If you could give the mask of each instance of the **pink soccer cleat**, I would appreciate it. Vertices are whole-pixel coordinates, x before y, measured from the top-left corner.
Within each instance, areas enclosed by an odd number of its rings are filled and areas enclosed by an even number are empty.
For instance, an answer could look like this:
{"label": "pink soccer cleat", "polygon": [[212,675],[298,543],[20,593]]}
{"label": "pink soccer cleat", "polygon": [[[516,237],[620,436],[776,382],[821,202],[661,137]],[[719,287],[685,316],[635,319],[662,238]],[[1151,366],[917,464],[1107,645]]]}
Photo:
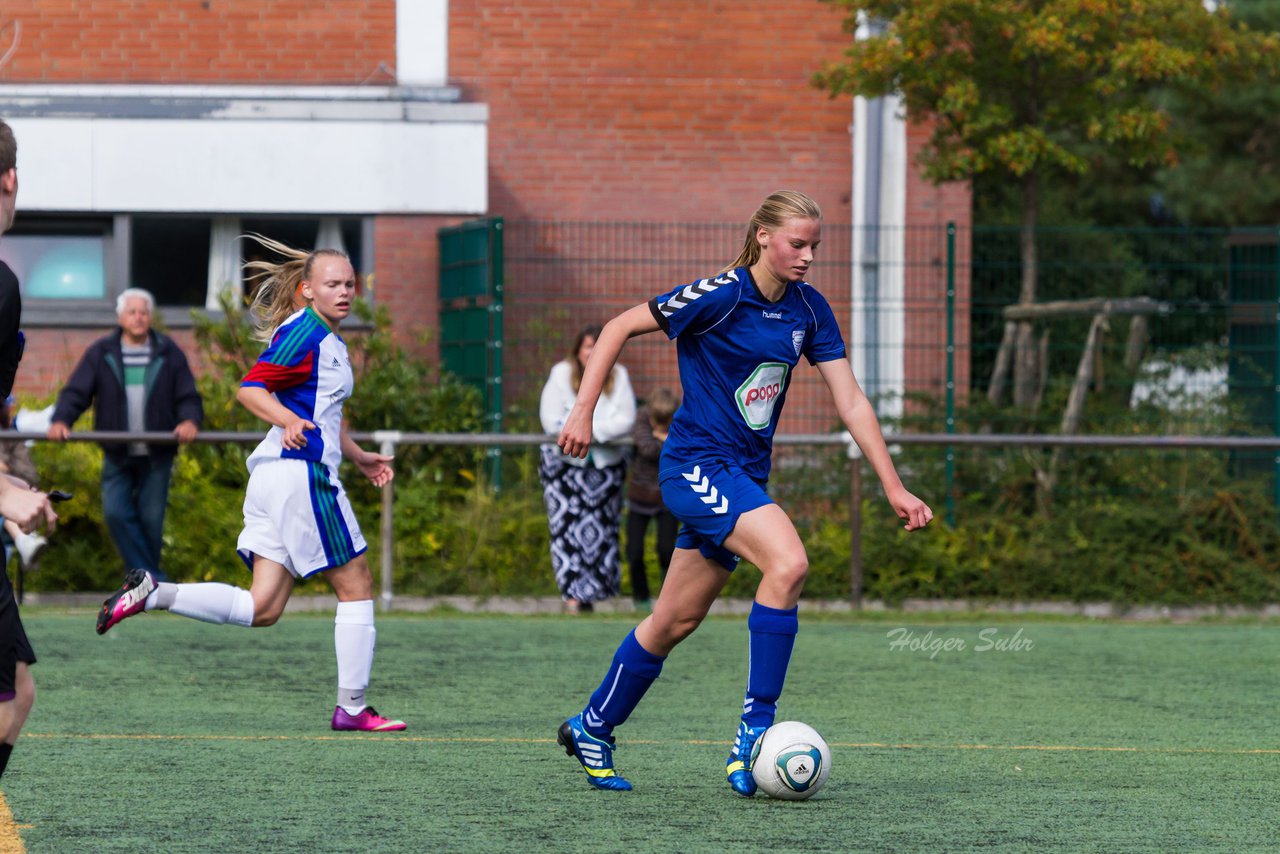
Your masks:
{"label": "pink soccer cleat", "polygon": [[407,725],[404,721],[387,719],[379,715],[373,707],[367,706],[356,715],[351,715],[340,706],[336,706],[332,720],[332,729],[339,731],[359,731],[378,732],[397,731],[406,729]]}
{"label": "pink soccer cleat", "polygon": [[98,617],[96,630],[99,635],[103,634],[119,622],[144,610],[147,597],[156,587],[156,583],[148,571],[141,569],[133,569],[127,572],[123,586],[110,596],[104,603]]}

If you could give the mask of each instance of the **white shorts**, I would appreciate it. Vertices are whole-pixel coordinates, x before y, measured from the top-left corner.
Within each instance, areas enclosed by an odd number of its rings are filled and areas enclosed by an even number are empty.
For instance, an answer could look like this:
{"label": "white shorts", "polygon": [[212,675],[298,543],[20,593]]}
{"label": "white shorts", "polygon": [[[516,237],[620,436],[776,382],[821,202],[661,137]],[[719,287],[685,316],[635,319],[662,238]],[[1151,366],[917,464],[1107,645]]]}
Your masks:
{"label": "white shorts", "polygon": [[296,578],[305,578],[318,572],[344,565],[366,551],[367,547],[349,501],[335,471],[320,463],[294,459],[260,461],[251,472],[243,506],[244,526],[237,543],[237,551],[251,569],[255,555],[280,563]]}

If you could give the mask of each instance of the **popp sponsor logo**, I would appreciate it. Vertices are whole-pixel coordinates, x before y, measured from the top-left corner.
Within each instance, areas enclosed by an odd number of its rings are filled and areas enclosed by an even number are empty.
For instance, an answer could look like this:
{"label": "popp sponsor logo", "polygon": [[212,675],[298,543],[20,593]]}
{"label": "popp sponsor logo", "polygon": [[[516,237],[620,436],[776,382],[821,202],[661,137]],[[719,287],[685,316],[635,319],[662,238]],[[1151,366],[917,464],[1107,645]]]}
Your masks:
{"label": "popp sponsor logo", "polygon": [[760,401],[771,401],[781,393],[781,383],[774,383],[749,389],[745,398],[745,403],[749,406],[754,403]]}
{"label": "popp sponsor logo", "polygon": [[775,405],[785,389],[788,367],[785,363],[769,362],[758,366],[736,391],[738,408],[748,426],[754,430],[764,429],[769,425]]}

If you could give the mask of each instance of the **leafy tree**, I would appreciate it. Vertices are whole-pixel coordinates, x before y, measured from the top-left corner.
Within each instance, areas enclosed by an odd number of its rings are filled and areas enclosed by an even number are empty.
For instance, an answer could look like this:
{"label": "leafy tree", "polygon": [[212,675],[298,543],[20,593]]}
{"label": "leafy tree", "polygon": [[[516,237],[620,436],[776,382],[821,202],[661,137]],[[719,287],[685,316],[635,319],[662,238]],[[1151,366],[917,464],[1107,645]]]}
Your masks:
{"label": "leafy tree", "polygon": [[[1037,299],[1037,229],[1044,183],[1067,176],[1082,177],[1119,163],[1141,168],[1175,163],[1182,142],[1166,106],[1153,95],[1185,87],[1201,90],[1275,71],[1280,62],[1280,37],[1256,33],[1233,19],[1224,5],[1209,9],[1198,0],[825,0],[846,9],[846,29],[852,33],[867,19],[887,26],[853,42],[842,59],[815,75],[815,84],[833,93],[877,97],[895,93],[902,98],[908,120],[930,124],[933,132],[921,158],[926,176],[936,181],[970,179],[982,175],[1001,176],[1017,186],[1020,203],[1021,305],[1032,304]],[[1005,325],[1006,351],[1013,353],[1014,404],[1029,407],[1038,396],[1039,354],[1031,322]],[[1003,367],[997,364],[990,394],[999,398]]]}
{"label": "leafy tree", "polygon": [[[1177,126],[1183,130],[1189,140],[1178,163],[1162,169],[1154,181],[1158,197],[1179,221],[1195,225],[1243,226],[1280,223],[1280,88],[1267,75],[1213,92],[1177,92],[1167,104]],[[1257,32],[1280,32],[1280,3],[1275,0],[1236,0],[1230,4],[1233,15]]]}

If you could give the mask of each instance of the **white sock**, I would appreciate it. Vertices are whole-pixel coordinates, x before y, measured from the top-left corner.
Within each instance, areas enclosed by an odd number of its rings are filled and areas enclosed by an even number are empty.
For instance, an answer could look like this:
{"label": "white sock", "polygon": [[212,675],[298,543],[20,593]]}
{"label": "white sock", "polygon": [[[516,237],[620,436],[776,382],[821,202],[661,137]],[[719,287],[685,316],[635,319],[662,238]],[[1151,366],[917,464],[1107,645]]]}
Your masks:
{"label": "white sock", "polygon": [[147,597],[146,610],[167,610],[175,614],[214,624],[232,624],[250,628],[254,617],[254,603],[249,591],[222,583],[207,583],[173,584],[162,583]]}
{"label": "white sock", "polygon": [[376,632],[374,625],[374,600],[338,602],[336,611],[334,636],[338,675],[338,705],[350,714],[357,714],[365,708],[364,695],[369,683],[375,644]]}

